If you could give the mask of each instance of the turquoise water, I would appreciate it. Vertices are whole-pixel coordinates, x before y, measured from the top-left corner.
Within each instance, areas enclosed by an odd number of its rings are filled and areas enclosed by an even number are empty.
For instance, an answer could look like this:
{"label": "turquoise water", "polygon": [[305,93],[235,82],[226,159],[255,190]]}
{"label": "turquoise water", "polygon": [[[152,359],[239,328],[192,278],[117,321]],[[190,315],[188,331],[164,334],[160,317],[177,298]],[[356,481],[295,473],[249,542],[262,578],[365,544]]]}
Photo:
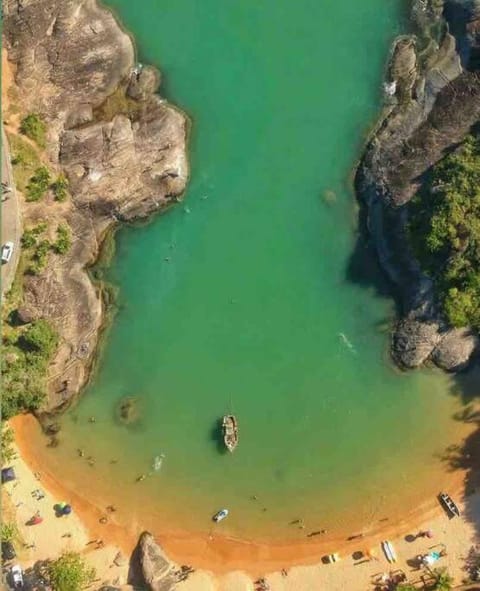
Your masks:
{"label": "turquoise water", "polygon": [[[115,502],[126,520],[143,526],[204,532],[211,528],[210,515],[225,505],[232,511],[221,530],[234,536],[277,541],[306,535],[288,523],[302,516],[308,528],[338,532],[371,527],[387,516],[412,509],[418,500],[436,491],[441,478],[438,456],[456,436],[451,416],[455,408],[447,377],[433,372],[398,373],[388,362],[389,324],[394,314],[392,300],[348,279],[348,268],[357,238],[355,202],[349,179],[368,129],[380,107],[382,73],[390,42],[402,29],[401,0],[223,2],[219,0],[109,0],[137,41],[140,60],[160,66],[164,75],[163,93],[192,116],[191,158],[192,176],[184,203],[145,227],[120,230],[110,278],[120,287],[119,309],[96,377],[78,407],[65,418],[62,446],[48,452],[52,462],[64,461],[64,482],[85,491],[100,504]],[[225,455],[219,447],[217,421],[226,412],[235,412],[240,424],[240,444],[234,455]],[[116,421],[116,407],[123,396],[137,396],[141,402],[141,420],[127,428]],[[154,456],[165,454],[161,470],[136,484],[137,476],[149,473]],[[96,465],[88,468],[84,458],[94,455]],[[86,450],[83,458],[76,457],[76,447]]]}

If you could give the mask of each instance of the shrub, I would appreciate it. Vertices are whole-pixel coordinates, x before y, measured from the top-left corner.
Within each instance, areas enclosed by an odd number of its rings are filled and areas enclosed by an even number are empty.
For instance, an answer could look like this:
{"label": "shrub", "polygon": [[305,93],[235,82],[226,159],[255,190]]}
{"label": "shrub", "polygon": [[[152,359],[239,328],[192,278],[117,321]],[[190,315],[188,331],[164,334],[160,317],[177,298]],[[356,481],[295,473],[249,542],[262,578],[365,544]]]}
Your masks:
{"label": "shrub", "polygon": [[51,246],[50,242],[48,240],[44,239],[37,244],[35,250],[32,255],[30,264],[27,270],[27,272],[34,275],[40,273],[46,266]]}
{"label": "shrub", "polygon": [[55,591],[80,591],[90,584],[95,577],[95,569],[88,567],[85,563],[84,559],[80,554],[72,552],[67,552],[56,560],[51,562],[48,567],[48,572],[51,585]]}
{"label": "shrub", "polygon": [[71,246],[71,235],[69,229],[66,225],[59,225],[57,229],[57,238],[56,242],[52,246],[53,250],[58,254],[63,254],[67,253]]}
{"label": "shrub", "polygon": [[34,175],[30,179],[26,187],[26,200],[31,202],[40,200],[44,195],[48,189],[50,184],[50,175],[49,171],[45,166],[41,166],[35,170]]}
{"label": "shrub", "polygon": [[37,244],[37,239],[47,228],[47,224],[44,222],[42,222],[33,227],[28,229],[24,231],[21,241],[24,248],[31,248]]}
{"label": "shrub", "polygon": [[67,190],[69,185],[67,178],[61,173],[57,178],[52,184],[52,188],[56,201],[62,202],[66,200],[68,196]]}
{"label": "shrub", "polygon": [[4,522],[1,526],[1,542],[11,542],[18,536],[18,532],[17,527],[15,523]]}
{"label": "shrub", "polygon": [[32,352],[44,358],[50,358],[57,346],[58,342],[58,337],[55,331],[45,319],[39,319],[30,325],[22,335],[20,341],[21,347],[27,351]]}
{"label": "shrub", "polygon": [[21,121],[20,128],[21,133],[25,135],[37,143],[38,147],[45,148],[45,143],[46,125],[45,123],[38,114],[33,113],[28,115]]}

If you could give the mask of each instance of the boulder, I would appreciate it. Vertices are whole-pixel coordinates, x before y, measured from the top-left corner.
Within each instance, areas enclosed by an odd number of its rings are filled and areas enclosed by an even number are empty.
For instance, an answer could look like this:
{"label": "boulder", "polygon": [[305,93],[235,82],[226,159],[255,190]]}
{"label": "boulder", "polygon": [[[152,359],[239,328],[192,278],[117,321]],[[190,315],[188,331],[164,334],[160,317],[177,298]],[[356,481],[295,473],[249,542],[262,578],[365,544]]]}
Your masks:
{"label": "boulder", "polygon": [[18,321],[22,324],[28,324],[32,322],[38,318],[38,315],[33,308],[25,305],[18,308],[17,313],[17,317]]}
{"label": "boulder", "polygon": [[433,351],[431,358],[436,365],[445,370],[455,372],[465,369],[476,352],[478,352],[480,343],[478,337],[471,329],[463,328],[454,328],[447,332]]}
{"label": "boulder", "polygon": [[127,95],[134,100],[146,100],[148,96],[154,94],[158,89],[160,85],[160,75],[157,69],[151,66],[142,67],[142,68],[138,73],[137,69],[133,71],[127,90]]}
{"label": "boulder", "polygon": [[156,542],[150,533],[144,532],[141,536],[139,542],[139,558],[143,577],[148,588],[152,591],[174,591],[177,578],[173,571],[174,566],[169,560],[160,546]]}
{"label": "boulder", "polygon": [[439,343],[441,339],[439,331],[439,323],[432,321],[428,321],[407,317],[399,322],[393,336],[392,343],[392,355],[395,362],[401,367],[405,369],[410,369],[418,367],[428,360],[433,350]]}

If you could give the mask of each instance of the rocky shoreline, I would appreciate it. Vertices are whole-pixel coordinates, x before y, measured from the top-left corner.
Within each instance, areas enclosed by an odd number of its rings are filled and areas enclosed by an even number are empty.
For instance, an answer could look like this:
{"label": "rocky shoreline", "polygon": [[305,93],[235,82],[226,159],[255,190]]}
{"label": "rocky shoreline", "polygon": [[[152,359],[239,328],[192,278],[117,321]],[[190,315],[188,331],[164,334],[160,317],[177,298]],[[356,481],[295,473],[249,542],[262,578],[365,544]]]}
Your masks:
{"label": "rocky shoreline", "polygon": [[474,125],[480,122],[480,0],[414,0],[412,5],[413,35],[399,37],[394,43],[386,81],[387,106],[368,143],[356,174],[355,183],[358,198],[367,210],[368,230],[375,244],[381,265],[395,286],[402,307],[401,316],[394,329],[391,350],[394,361],[403,369],[415,368],[430,360],[447,371],[463,370],[480,350],[479,336],[468,328],[458,329],[449,327],[443,319],[437,302],[433,283],[422,271],[411,250],[406,232],[407,204],[421,185],[430,168],[464,139]]}
{"label": "rocky shoreline", "polygon": [[[189,176],[187,149],[189,122],[185,115],[156,94],[160,83],[160,74],[155,68],[136,65],[135,48],[129,35],[124,32],[110,11],[100,6],[96,0],[34,0],[7,0],[4,4],[4,44],[15,73],[14,77],[21,110],[25,113],[38,113],[47,124],[46,159],[51,170],[63,172],[68,177],[71,200],[62,206],[61,216],[69,225],[73,238],[72,249],[63,257],[52,256],[46,269],[37,275],[25,276],[23,308],[30,318],[47,318],[59,334],[60,344],[49,371],[48,398],[42,412],[55,412],[66,407],[86,383],[95,357],[104,315],[101,286],[92,283],[87,270],[97,259],[103,239],[114,225],[148,217],[179,199],[183,193]],[[33,223],[45,214],[45,206],[29,205],[22,208],[26,223]]]}

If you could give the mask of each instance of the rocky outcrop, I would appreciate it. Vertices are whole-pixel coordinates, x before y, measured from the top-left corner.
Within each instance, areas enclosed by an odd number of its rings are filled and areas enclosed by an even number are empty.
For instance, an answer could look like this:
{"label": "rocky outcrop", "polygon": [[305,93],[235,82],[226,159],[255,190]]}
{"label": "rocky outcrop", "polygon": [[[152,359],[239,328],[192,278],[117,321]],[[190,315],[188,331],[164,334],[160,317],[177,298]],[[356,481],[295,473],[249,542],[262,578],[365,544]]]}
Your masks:
{"label": "rocky outcrop", "polygon": [[[51,255],[47,270],[38,276],[29,278],[25,284],[25,309],[31,310],[33,315],[48,318],[60,334],[60,345],[50,371],[48,403],[44,409],[50,411],[66,405],[87,380],[103,318],[100,292],[92,284],[84,269],[95,261],[103,238],[110,227],[120,221],[146,217],[177,199],[184,191],[188,176],[186,145],[188,123],[184,115],[155,93],[161,78],[153,67],[135,67],[135,53],[131,39],[121,28],[109,11],[99,6],[95,0],[4,0],[4,44],[15,67],[15,80],[22,111],[39,113],[47,123],[47,154],[50,170],[65,173],[69,181],[70,203],[61,206],[60,218],[70,226],[74,238],[73,246],[67,255]],[[25,211],[26,223],[45,214],[42,204],[28,206]],[[48,216],[55,216],[53,206]]]}
{"label": "rocky outcrop", "polygon": [[467,330],[448,330],[437,305],[433,283],[423,273],[410,248],[406,233],[407,214],[406,205],[415,194],[423,181],[423,175],[450,150],[458,145],[480,119],[480,76],[479,65],[475,58],[479,43],[478,28],[478,1],[458,0],[446,3],[446,12],[456,24],[452,31],[462,31],[461,38],[453,36],[443,15],[442,4],[435,0],[414,0],[412,14],[418,34],[400,38],[394,45],[387,81],[396,94],[389,98],[382,118],[370,139],[356,175],[357,193],[368,209],[368,227],[375,243],[381,264],[397,287],[403,311],[392,338],[392,355],[398,365],[405,368],[416,367],[430,359],[443,368],[454,371],[465,367],[478,345],[478,340]]}
{"label": "rocky outcrop", "polygon": [[177,579],[173,566],[160,546],[155,541],[152,535],[145,531],[141,536],[139,542],[139,559],[144,580],[148,588],[152,591],[170,591],[174,590]]}

